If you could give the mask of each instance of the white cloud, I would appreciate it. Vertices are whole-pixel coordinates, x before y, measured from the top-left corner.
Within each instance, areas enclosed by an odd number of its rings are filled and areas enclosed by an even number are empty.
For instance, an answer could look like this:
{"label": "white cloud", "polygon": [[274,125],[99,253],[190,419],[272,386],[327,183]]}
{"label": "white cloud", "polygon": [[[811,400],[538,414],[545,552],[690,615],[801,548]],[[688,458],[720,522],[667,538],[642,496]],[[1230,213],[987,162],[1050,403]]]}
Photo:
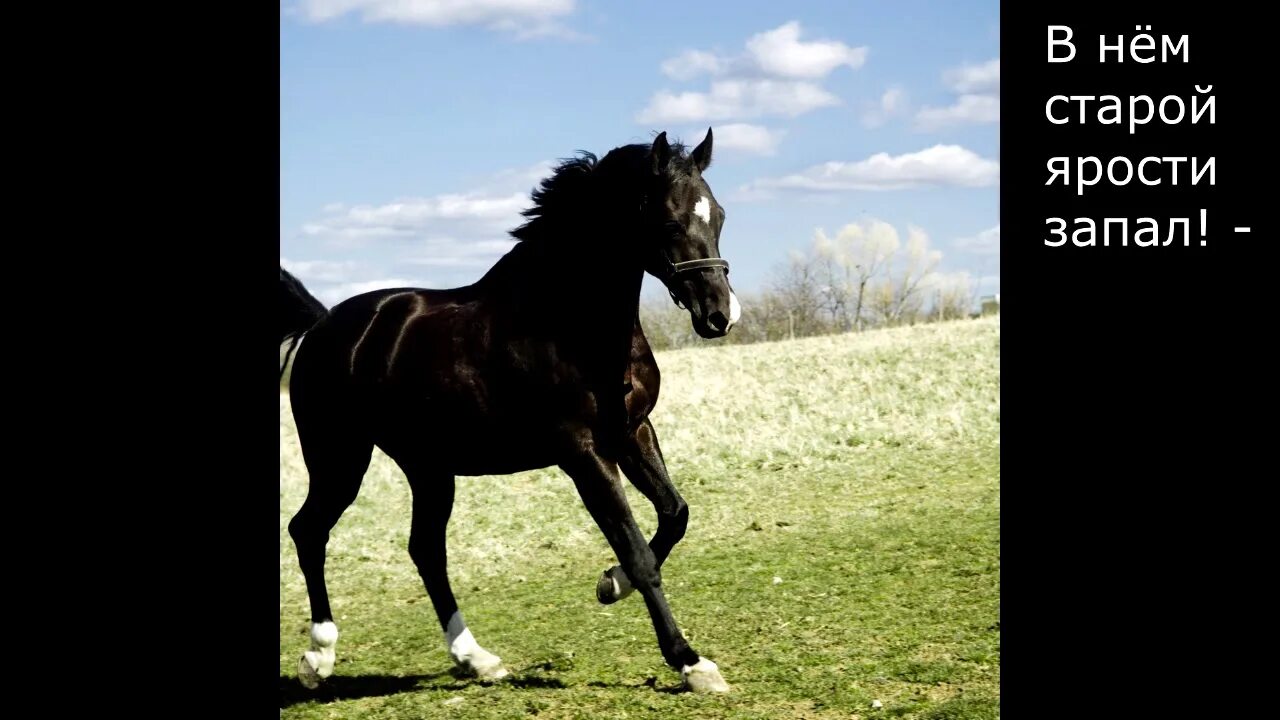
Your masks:
{"label": "white cloud", "polygon": [[358,224],[415,227],[437,220],[460,220],[502,224],[527,204],[527,197],[519,192],[503,196],[488,196],[473,193],[469,194],[448,194],[422,199],[414,199],[377,206],[356,206],[345,212],[346,219]]}
{"label": "white cloud", "polygon": [[793,117],[821,108],[840,104],[840,100],[817,83],[839,67],[859,68],[866,62],[867,47],[852,47],[835,40],[801,41],[802,28],[798,22],[792,21],[771,30],[756,34],[746,41],[744,53],[732,56],[701,50],[687,50],[663,62],[660,69],[668,77],[683,81],[706,75],[712,78],[706,91],[675,92],[665,89],[655,93],[636,119],[642,123],[692,122],[713,120],[746,119],[768,115]]}
{"label": "white cloud", "polygon": [[815,79],[824,77],[842,65],[857,69],[864,65],[868,52],[868,47],[850,47],[839,41],[823,40],[804,42],[800,40],[801,26],[797,21],[791,21],[775,29],[758,34],[749,39],[746,44],[748,52],[758,68],[768,74],[779,77]]}
{"label": "white cloud", "polygon": [[330,307],[342,301],[359,294],[387,288],[412,287],[418,288],[431,287],[431,281],[421,279],[392,277],[365,281],[349,282],[323,287],[315,291],[317,298]]}
{"label": "white cloud", "polygon": [[334,245],[358,245],[381,239],[411,240],[441,235],[480,238],[501,235],[521,222],[520,212],[530,204],[529,194],[516,192],[498,195],[479,192],[446,194],[423,198],[407,198],[379,205],[360,205],[331,210],[318,219],[303,226],[303,233]]}
{"label": "white cloud", "polygon": [[[744,153],[769,156],[774,155],[785,131],[751,124],[731,123],[714,127],[714,155],[718,155],[722,150],[739,151]],[[698,140],[689,145],[695,146],[705,138],[705,130],[697,134]]]}
{"label": "white cloud", "polygon": [[[503,170],[469,191],[406,199],[378,204],[351,205],[333,202],[323,207],[318,217],[302,226],[302,234],[310,241],[332,249],[358,250],[365,257],[393,255],[394,261],[372,269],[361,263],[319,261],[293,262],[300,280],[324,284],[316,293],[328,298],[365,287],[359,283],[385,282],[369,278],[409,279],[425,285],[416,270],[426,270],[436,281],[456,284],[475,270],[487,268],[516,243],[508,232],[526,221],[520,212],[531,205],[529,191],[552,170],[552,162],[541,162],[531,166]],[[383,241],[381,249],[373,244]]]}
{"label": "white cloud", "polygon": [[1000,250],[1000,225],[986,229],[973,236],[960,238],[953,242],[953,247],[958,250],[974,254],[985,255],[998,254]]}
{"label": "white cloud", "polygon": [[472,281],[516,244],[508,232],[526,221],[520,212],[531,205],[529,193],[538,182],[549,175],[555,164],[546,162],[499,171],[468,190],[373,204],[328,203],[300,229],[307,244],[329,253],[349,251],[349,258],[333,257],[300,261],[282,258],[281,263],[307,285],[320,300],[331,303],[371,289],[396,286],[429,287],[453,287]]}
{"label": "white cloud", "polygon": [[390,23],[439,27],[458,25],[476,25],[493,29],[513,32],[522,36],[561,34],[567,32],[555,22],[572,13],[575,7],[575,0],[299,0],[298,6],[303,16],[313,22],[325,22],[350,14],[358,14],[365,23]]}
{"label": "white cloud", "polygon": [[680,80],[688,80],[703,74],[718,75],[728,70],[729,62],[713,53],[704,51],[689,50],[677,56],[664,61],[661,66],[662,72],[673,79]]}
{"label": "white cloud", "polygon": [[350,261],[314,260],[294,260],[282,257],[279,261],[283,267],[298,278],[321,302],[330,307],[354,295],[378,289],[397,287],[431,287],[431,281],[416,277],[385,277],[374,279],[360,279],[372,273],[365,264]]}
{"label": "white cloud", "polygon": [[907,103],[907,97],[904,90],[896,86],[885,91],[878,101],[869,104],[862,117],[863,124],[870,128],[878,127],[886,123],[889,119],[906,111]]}
{"label": "white cloud", "polygon": [[424,242],[421,249],[403,259],[406,264],[421,266],[460,268],[488,267],[499,257],[509,251],[517,242],[509,237],[507,239],[495,240],[466,241],[453,238],[433,238]]}
{"label": "white cloud", "polygon": [[944,73],[944,80],[951,89],[957,93],[964,94],[978,93],[985,94],[998,94],[1000,87],[1000,59],[998,58],[976,65],[967,65],[951,69]]}
{"label": "white cloud", "polygon": [[943,108],[927,107],[921,109],[915,118],[919,128],[928,130],[961,124],[979,124],[1000,122],[1000,100],[998,96],[976,95],[962,95],[954,104]]}
{"label": "white cloud", "polygon": [[894,113],[902,109],[905,104],[906,100],[905,92],[900,88],[891,88],[884,93],[879,104],[882,111],[888,114]]}
{"label": "white cloud", "polygon": [[684,92],[677,95],[664,90],[654,95],[649,104],[636,119],[643,123],[676,123],[733,119],[748,119],[763,116],[781,116],[794,117],[822,107],[838,105],[840,101],[837,97],[814,83],[763,79],[713,80],[709,92]]}
{"label": "white cloud", "polygon": [[505,169],[494,174],[486,187],[493,191],[500,189],[523,190],[527,188],[531,188],[554,172],[557,164],[551,161],[543,161],[526,167]]}
{"label": "white cloud", "polygon": [[999,178],[999,163],[983,158],[967,149],[956,145],[937,145],[920,151],[894,156],[881,152],[862,161],[852,162],[831,161],[788,176],[758,180],[743,189],[748,195],[753,190],[785,189],[829,192],[855,190],[894,190],[925,186],[948,186],[977,187],[995,185]]}
{"label": "white cloud", "polygon": [[940,107],[924,107],[915,115],[916,127],[921,130],[935,130],[956,125],[998,123],[1000,119],[1000,62],[998,58],[978,65],[968,65],[948,70],[943,77],[948,87],[960,94],[951,105]]}
{"label": "white cloud", "polygon": [[305,284],[313,282],[332,283],[339,283],[348,280],[357,268],[356,263],[321,260],[307,261],[296,261],[281,257],[281,265]]}
{"label": "white cloud", "polygon": [[477,187],[464,192],[446,193],[426,197],[404,198],[380,204],[351,205],[337,202],[324,205],[321,216],[301,226],[304,235],[339,246],[362,246],[376,240],[431,242],[444,239],[452,243],[469,243],[508,239],[507,232],[525,222],[520,212],[531,205],[530,192],[539,181],[551,173],[554,166],[549,160],[529,166],[498,171]]}

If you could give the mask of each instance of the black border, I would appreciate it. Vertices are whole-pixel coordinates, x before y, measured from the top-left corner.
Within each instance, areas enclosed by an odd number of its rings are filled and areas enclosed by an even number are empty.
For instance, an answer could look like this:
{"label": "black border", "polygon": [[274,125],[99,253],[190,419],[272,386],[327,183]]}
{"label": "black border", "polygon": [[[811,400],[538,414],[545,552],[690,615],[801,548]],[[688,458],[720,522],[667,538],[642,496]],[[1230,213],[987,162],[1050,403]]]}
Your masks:
{"label": "black border", "polygon": [[[1241,6],[1107,2],[1006,3],[1002,6],[1002,298],[1011,302],[1002,308],[1002,712],[1011,717],[1149,717],[1201,707],[1213,716],[1252,699],[1227,690],[1245,660],[1226,644],[1240,639],[1230,628],[1254,603],[1239,592],[1256,572],[1247,569],[1252,548],[1261,547],[1255,475],[1244,469],[1264,423],[1253,409],[1271,375],[1269,352],[1260,351],[1270,325],[1258,322],[1273,266],[1263,260],[1267,220],[1260,214],[1268,144],[1261,101],[1267,95],[1264,23]],[[1054,125],[1045,118],[1045,102],[1058,94],[1090,95],[1215,96],[1216,123],[1147,124],[1131,134],[1128,126]],[[1177,187],[1095,186],[1084,193],[1047,186],[1049,157],[1216,157],[1216,185],[1190,185],[1185,164]],[[1210,231],[1205,244],[1188,247],[1047,247],[1046,217],[1091,218],[1154,218],[1190,217],[1195,241],[1200,207],[1209,211]],[[1189,36],[1189,62],[1099,62],[1099,35],[1132,37],[1150,25],[1158,56],[1162,35]],[[1078,53],[1070,64],[1048,63],[1048,25],[1071,26]],[[1252,226],[1250,236],[1230,232],[1235,225]]]}
{"label": "black border", "polygon": [[[1002,3],[1002,293],[1011,303],[1002,309],[1002,707],[1012,717],[1130,717],[1197,709],[1213,715],[1257,697],[1251,662],[1233,646],[1265,633],[1267,586],[1265,465],[1254,465],[1270,406],[1270,274],[1265,245],[1269,161],[1267,24],[1246,7],[1006,2]],[[30,581],[19,595],[35,619],[10,622],[12,637],[38,657],[28,693],[98,709],[125,701],[131,717],[186,715],[193,706],[234,717],[268,716],[278,699],[278,555],[262,552],[279,542],[278,441],[271,343],[279,227],[279,5],[250,10],[165,9],[164,18],[108,18],[58,38],[80,75],[45,68],[54,90],[34,105],[66,150],[42,157],[48,187],[78,190],[80,214],[49,202],[61,244],[42,243],[47,227],[11,255],[20,294],[14,345],[30,366],[32,401],[8,433],[15,452],[51,459],[56,469],[13,472],[12,523],[27,541],[14,544],[14,562]],[[1081,200],[1045,189],[1045,158],[1061,154],[1142,154],[1158,146],[1171,154],[1217,157],[1217,186],[1157,193],[1097,190]],[[1043,102],[1051,92],[1190,94],[1195,84],[1214,85],[1217,125],[1145,126],[1138,137],[1095,125],[1065,129],[1045,122]],[[1046,248],[1044,218],[1069,213],[1099,217],[1186,216],[1203,205],[1226,222],[1254,227],[1250,236],[1215,235],[1207,246],[1187,248]],[[1132,34],[1135,24],[1190,38],[1191,64],[1102,65],[1090,61],[1099,32]],[[1045,27],[1051,23],[1075,27],[1082,56],[1068,67],[1046,64]]]}
{"label": "black border", "polygon": [[31,619],[12,613],[7,628],[29,672],[10,691],[63,712],[109,708],[131,717],[268,717],[279,701],[278,553],[279,529],[277,358],[272,346],[276,308],[279,218],[279,25],[282,6],[85,9],[74,18],[48,16],[41,27],[60,28],[37,46],[58,59],[23,78],[48,85],[39,97],[18,105],[36,116],[38,139],[15,142],[44,170],[32,189],[46,196],[36,231],[10,267],[22,301],[14,306],[31,330],[14,336],[31,362],[31,409],[11,418],[12,450],[36,459],[31,469],[8,477],[34,491],[7,506],[23,541],[13,547],[30,581],[19,592]]}

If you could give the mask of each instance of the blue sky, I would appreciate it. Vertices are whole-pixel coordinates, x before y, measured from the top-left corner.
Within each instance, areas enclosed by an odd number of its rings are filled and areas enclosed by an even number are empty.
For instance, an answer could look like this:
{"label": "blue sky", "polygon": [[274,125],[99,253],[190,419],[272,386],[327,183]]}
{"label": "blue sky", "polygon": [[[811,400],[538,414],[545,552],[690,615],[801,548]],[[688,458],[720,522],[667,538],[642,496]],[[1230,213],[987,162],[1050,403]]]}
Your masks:
{"label": "blue sky", "polygon": [[728,214],[720,249],[732,265],[735,290],[758,291],[790,251],[812,248],[816,229],[833,236],[850,223],[888,222],[905,240],[915,227],[942,256],[939,273],[968,273],[985,295],[999,290],[999,5],[995,0],[914,2],[627,2],[615,0],[283,0],[281,21],[281,259],[328,305],[358,292],[393,285],[449,287],[473,282],[511,245],[505,231],[518,225],[530,191],[552,162],[583,148],[601,156],[620,144],[649,141],[660,129],[692,146],[713,126],[716,158],[705,176]]}

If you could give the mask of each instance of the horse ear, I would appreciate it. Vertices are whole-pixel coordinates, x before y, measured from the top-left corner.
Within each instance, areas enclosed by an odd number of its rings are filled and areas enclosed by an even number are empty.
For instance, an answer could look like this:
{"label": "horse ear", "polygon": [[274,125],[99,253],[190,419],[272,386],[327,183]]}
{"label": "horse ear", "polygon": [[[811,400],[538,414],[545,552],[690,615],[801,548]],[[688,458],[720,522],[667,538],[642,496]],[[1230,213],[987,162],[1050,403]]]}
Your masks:
{"label": "horse ear", "polygon": [[711,163],[712,158],[713,136],[710,126],[704,139],[694,150],[691,155],[693,161],[700,172],[704,172]]}
{"label": "horse ear", "polygon": [[670,146],[667,140],[666,133],[665,130],[658,135],[653,144],[651,149],[652,169],[653,174],[658,175],[663,173],[667,166],[670,158]]}

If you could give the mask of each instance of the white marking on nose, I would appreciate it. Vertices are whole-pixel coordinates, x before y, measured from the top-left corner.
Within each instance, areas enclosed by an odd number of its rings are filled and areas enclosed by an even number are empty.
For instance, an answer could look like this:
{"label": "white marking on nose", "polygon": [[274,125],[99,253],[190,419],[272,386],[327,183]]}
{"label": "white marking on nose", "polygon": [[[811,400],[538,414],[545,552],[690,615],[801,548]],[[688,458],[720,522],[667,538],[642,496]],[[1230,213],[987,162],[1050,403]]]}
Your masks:
{"label": "white marking on nose", "polygon": [[731,290],[730,295],[730,313],[728,329],[738,322],[741,316],[741,305],[735,293]]}
{"label": "white marking on nose", "polygon": [[694,214],[698,217],[705,223],[709,224],[711,220],[710,206],[709,199],[703,195],[694,208]]}

